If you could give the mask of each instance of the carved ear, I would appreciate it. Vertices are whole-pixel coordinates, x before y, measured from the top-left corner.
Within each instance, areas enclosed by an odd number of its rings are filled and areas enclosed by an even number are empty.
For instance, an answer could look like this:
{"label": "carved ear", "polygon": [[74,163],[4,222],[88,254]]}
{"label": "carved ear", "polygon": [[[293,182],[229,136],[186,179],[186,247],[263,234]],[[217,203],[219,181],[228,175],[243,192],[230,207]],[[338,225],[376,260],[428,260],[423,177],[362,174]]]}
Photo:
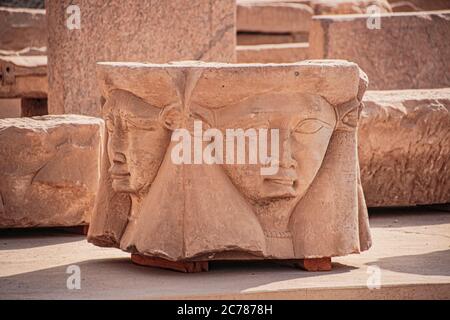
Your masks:
{"label": "carved ear", "polygon": [[183,115],[178,105],[173,105],[165,108],[160,112],[159,119],[163,126],[172,131],[176,129],[184,127],[183,126]]}

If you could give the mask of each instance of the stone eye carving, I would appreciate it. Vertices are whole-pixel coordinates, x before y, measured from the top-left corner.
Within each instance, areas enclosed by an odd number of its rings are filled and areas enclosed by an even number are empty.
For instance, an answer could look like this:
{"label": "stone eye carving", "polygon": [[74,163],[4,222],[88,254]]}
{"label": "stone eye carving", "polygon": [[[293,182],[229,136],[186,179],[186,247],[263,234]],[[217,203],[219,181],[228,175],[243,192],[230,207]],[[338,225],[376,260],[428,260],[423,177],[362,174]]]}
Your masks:
{"label": "stone eye carving", "polygon": [[298,124],[294,131],[297,133],[308,134],[313,134],[318,132],[323,128],[331,128],[331,125],[325,122],[318,119],[305,119]]}

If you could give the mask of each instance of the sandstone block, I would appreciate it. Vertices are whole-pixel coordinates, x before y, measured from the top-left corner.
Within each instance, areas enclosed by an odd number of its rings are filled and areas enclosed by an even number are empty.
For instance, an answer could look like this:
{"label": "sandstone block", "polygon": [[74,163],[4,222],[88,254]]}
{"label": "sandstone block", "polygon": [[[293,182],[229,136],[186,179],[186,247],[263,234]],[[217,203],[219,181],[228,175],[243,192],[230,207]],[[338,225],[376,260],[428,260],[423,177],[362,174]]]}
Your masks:
{"label": "sandstone block", "polygon": [[81,11],[80,29],[70,29],[65,26],[69,15],[65,11],[74,1],[65,0],[61,1],[47,1],[46,6],[48,17],[49,45],[49,83],[51,89],[49,93],[49,114],[74,113],[100,116],[100,98],[95,78],[95,63],[99,61],[136,61],[165,62],[171,60],[196,60],[232,62],[235,58],[235,0],[153,1],[112,0],[106,5],[100,1],[81,0],[76,2]]}
{"label": "sandstone block", "polygon": [[[124,63],[107,62],[98,64],[97,73],[104,100],[103,113],[107,130],[101,170],[100,188],[87,240],[99,246],[113,246],[136,255],[135,263],[159,265],[175,261],[184,262],[171,267],[185,263],[230,259],[292,259],[321,258],[328,263],[330,257],[365,251],[371,244],[367,213],[360,183],[356,141],[358,117],[367,79],[356,64],[345,61],[307,61],[289,64],[238,64],[187,62],[162,64]],[[260,146],[231,144],[234,130],[243,129],[253,142],[257,136]],[[270,131],[270,158],[261,155],[265,129]],[[180,152],[180,133],[189,145]],[[198,128],[199,124],[212,135],[206,138]],[[239,153],[244,155],[243,162],[235,160]],[[206,140],[214,144],[214,153]],[[259,154],[255,162],[248,160]],[[309,269],[325,269],[320,265]],[[141,257],[152,257],[147,262]]]}
{"label": "sandstone block", "polygon": [[309,47],[308,43],[288,43],[286,44],[275,44],[259,45],[237,46],[237,61],[240,63],[278,63],[293,62],[305,60],[308,58],[308,51]]}
{"label": "sandstone block", "polygon": [[242,3],[238,3],[237,10],[237,31],[244,31],[276,33],[297,32],[308,32],[310,27],[311,20],[313,13],[312,8],[307,5],[298,3],[278,3],[244,2]]}
{"label": "sandstone block", "polygon": [[439,10],[446,10],[450,9],[450,0],[389,0],[389,1],[394,12],[422,11]]}
{"label": "sandstone block", "polygon": [[21,99],[0,99],[0,118],[16,118],[21,116]]}
{"label": "sandstone block", "polygon": [[365,107],[362,112],[358,135],[359,139],[359,156],[361,168],[361,178],[367,205],[372,207],[385,206],[407,206],[411,205],[449,203],[450,199],[450,89],[425,90],[368,91],[363,99]]}
{"label": "sandstone block", "polygon": [[0,49],[5,50],[11,50],[16,51],[31,47],[44,49],[47,45],[47,31],[45,9],[35,9],[13,8],[0,7]]}
{"label": "sandstone block", "polygon": [[63,116],[47,116],[28,118],[16,118],[0,119],[0,228],[32,227],[43,226],[72,226],[88,224],[93,207],[98,184],[99,161],[103,120],[84,116],[65,115]]}
{"label": "sandstone block", "polygon": [[450,86],[450,59],[450,43],[447,38],[450,27],[450,11],[434,11],[430,12],[381,14],[381,29],[370,29],[367,27],[369,15],[361,15],[314,16],[310,35],[310,58],[323,59],[344,59],[355,62],[367,73],[370,80],[369,88],[375,90],[442,88]]}
{"label": "sandstone block", "polygon": [[314,8],[315,15],[347,14],[362,14],[367,13],[367,9],[377,8],[381,13],[392,12],[390,5],[387,0],[312,0],[310,5]]}
{"label": "sandstone block", "polygon": [[46,98],[48,89],[47,72],[47,60],[46,56],[0,56],[0,98]]}

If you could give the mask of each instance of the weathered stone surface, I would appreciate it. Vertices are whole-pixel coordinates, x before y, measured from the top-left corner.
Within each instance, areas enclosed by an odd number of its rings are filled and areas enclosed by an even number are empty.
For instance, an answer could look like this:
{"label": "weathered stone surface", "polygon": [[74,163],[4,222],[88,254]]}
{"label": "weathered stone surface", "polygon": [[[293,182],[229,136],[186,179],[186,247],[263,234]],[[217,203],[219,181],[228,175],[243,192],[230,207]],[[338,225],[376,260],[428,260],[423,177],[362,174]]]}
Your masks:
{"label": "weathered stone surface", "polygon": [[275,44],[259,45],[237,46],[237,61],[240,63],[278,63],[293,62],[305,60],[308,58],[308,51],[309,47],[308,43],[288,43],[286,44]]}
{"label": "weathered stone surface", "polygon": [[396,12],[422,11],[437,10],[446,10],[450,9],[450,0],[389,0],[393,11]]}
{"label": "weathered stone surface", "polygon": [[47,45],[47,31],[45,10],[41,9],[19,9],[0,7],[0,49],[5,50],[12,50],[17,51],[25,48],[32,47],[45,49]]}
{"label": "weathered stone surface", "polygon": [[[366,77],[354,62],[331,61],[307,61],[291,64],[230,64],[187,62],[164,64],[118,63],[98,63],[97,73],[105,101],[103,112],[107,130],[97,202],[88,235],[88,241],[100,246],[113,246],[129,252],[174,261],[202,261],[232,259],[295,259],[328,257],[360,252],[369,248],[371,243],[367,212],[360,184],[356,142],[356,131],[361,102],[367,83]],[[229,143],[228,129],[263,128],[280,131],[279,157],[273,153],[277,146],[271,141],[271,164],[265,160],[252,164],[235,164],[224,159],[237,153],[236,144],[229,151],[222,148]],[[199,121],[204,128],[216,129],[213,141],[227,141],[215,151],[216,162],[176,162],[173,155],[179,147],[171,134],[183,132],[189,137],[199,137],[195,128]],[[271,174],[262,175],[261,168],[269,169],[275,164],[279,168]],[[243,151],[248,159],[258,151],[249,147]],[[204,155],[207,146],[199,142]],[[191,155],[191,150],[183,150],[182,154]]]}
{"label": "weathered stone surface", "polygon": [[390,5],[387,0],[312,0],[310,5],[314,8],[314,13],[317,15],[344,14],[361,14],[366,13],[368,9],[378,9],[380,13],[392,12]]}
{"label": "weathered stone surface", "polygon": [[47,72],[47,60],[45,56],[0,56],[0,98],[20,98],[24,97],[29,98],[46,98],[48,89]]}
{"label": "weathered stone surface", "polygon": [[367,25],[369,15],[353,15],[315,16],[310,34],[310,58],[325,59],[345,59],[355,62],[367,73],[370,80],[370,89],[379,90],[404,89],[437,88],[450,87],[450,44],[448,40],[448,32],[450,28],[450,11],[435,11],[431,12],[381,14],[381,29],[369,29]]}
{"label": "weathered stone surface", "polygon": [[67,13],[66,9],[73,1],[66,0],[62,1],[47,1],[46,6],[48,17],[49,41],[49,82],[51,89],[49,93],[49,114],[76,113],[100,116],[100,99],[95,78],[95,62],[100,61],[138,61],[161,62],[184,59],[233,62],[235,58],[235,0],[153,1],[112,0],[106,5],[100,1],[83,0],[77,1],[81,14],[81,29],[70,30],[66,26]]}
{"label": "weathered stone surface", "polygon": [[372,207],[383,206],[405,206],[423,204],[450,203],[450,89],[431,90],[368,91],[364,98],[364,108],[362,112],[359,130],[359,155],[361,170],[361,178],[367,205]]}
{"label": "weathered stone surface", "polygon": [[103,124],[102,119],[71,115],[49,116],[27,118],[16,118],[0,119],[0,228],[30,227],[41,226],[75,226],[89,223],[90,216],[93,208],[98,182],[101,131]]}
{"label": "weathered stone surface", "polygon": [[21,116],[21,99],[0,99],[0,118],[16,118]]}
{"label": "weathered stone surface", "polygon": [[313,12],[312,8],[307,5],[298,3],[278,3],[244,2],[242,3],[238,3],[237,10],[237,31],[243,31],[266,32],[273,33],[296,32],[308,32],[310,27]]}

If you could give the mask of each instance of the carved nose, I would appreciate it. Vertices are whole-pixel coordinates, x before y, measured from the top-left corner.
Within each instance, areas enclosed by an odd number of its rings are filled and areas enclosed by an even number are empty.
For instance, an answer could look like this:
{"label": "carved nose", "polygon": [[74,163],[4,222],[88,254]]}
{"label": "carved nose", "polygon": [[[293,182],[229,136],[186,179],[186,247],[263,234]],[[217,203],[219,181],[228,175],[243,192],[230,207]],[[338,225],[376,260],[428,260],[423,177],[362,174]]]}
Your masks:
{"label": "carved nose", "polygon": [[280,156],[279,166],[283,168],[288,168],[286,169],[293,168],[293,169],[297,168],[297,162],[296,160],[292,158],[292,154],[291,149],[290,140],[288,135],[283,135],[279,138],[281,138],[280,149],[279,158]]}
{"label": "carved nose", "polygon": [[115,152],[114,155],[113,162],[117,164],[122,164],[126,163],[126,158],[125,154],[119,152]]}

